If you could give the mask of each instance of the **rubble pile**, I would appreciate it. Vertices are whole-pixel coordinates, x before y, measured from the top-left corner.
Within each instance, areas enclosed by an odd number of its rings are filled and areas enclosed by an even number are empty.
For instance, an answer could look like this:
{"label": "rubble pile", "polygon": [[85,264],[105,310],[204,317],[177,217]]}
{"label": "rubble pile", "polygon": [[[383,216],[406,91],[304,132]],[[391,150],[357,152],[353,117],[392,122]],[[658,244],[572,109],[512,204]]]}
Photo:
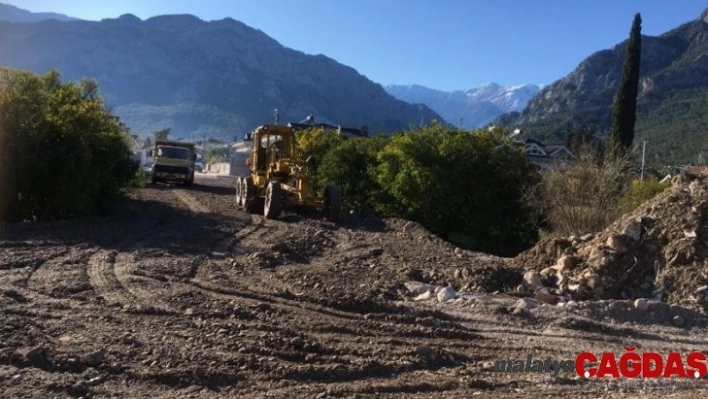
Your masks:
{"label": "rubble pile", "polygon": [[537,278],[541,286],[530,287],[526,284],[518,289],[535,290],[544,289],[561,299],[626,299],[647,298],[672,304],[708,309],[708,201],[708,173],[701,171],[676,176],[672,182],[672,186],[632,212],[621,217],[603,231],[579,237],[574,236],[563,238],[545,239],[533,248],[510,260],[510,264],[529,270],[523,281],[533,281]]}

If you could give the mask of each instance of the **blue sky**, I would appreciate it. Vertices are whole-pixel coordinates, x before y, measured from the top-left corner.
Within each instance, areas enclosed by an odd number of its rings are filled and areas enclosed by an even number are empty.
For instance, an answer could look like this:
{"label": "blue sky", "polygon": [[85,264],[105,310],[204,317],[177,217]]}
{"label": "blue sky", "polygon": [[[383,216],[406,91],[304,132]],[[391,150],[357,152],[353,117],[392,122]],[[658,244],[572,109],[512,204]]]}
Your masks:
{"label": "blue sky", "polygon": [[348,66],[380,84],[419,84],[441,90],[468,89],[492,82],[507,85],[529,83],[548,84],[570,73],[584,58],[597,51],[611,47],[627,38],[634,14],[640,11],[643,20],[642,34],[657,35],[699,17],[708,6],[708,1],[684,0],[351,0],[137,0],[107,1],[79,0],[0,0],[34,12],[53,11],[88,20],[98,20],[131,13],[143,19],[156,15],[189,13],[208,21],[230,17],[264,32],[286,46],[311,54],[324,54]]}

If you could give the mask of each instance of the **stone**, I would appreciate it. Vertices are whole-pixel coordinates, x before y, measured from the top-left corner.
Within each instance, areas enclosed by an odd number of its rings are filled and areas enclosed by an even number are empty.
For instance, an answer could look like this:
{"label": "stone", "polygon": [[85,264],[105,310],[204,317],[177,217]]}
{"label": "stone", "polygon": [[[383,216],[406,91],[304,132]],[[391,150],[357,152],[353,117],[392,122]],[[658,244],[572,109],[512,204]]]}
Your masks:
{"label": "stone", "polygon": [[428,345],[419,345],[416,349],[416,353],[420,356],[426,358],[431,358],[434,356],[434,352],[433,348]]}
{"label": "stone", "polygon": [[688,229],[683,231],[685,239],[686,238],[696,238],[697,236],[697,234],[695,230],[691,229]]}
{"label": "stone", "polygon": [[437,298],[439,302],[445,302],[449,300],[454,299],[457,295],[453,287],[449,286],[441,289],[437,294]]}
{"label": "stone", "polygon": [[537,301],[542,302],[548,304],[555,305],[558,301],[558,297],[555,295],[550,294],[547,289],[544,288],[539,290],[534,294],[534,299]]}
{"label": "stone", "polygon": [[527,309],[520,307],[514,307],[511,312],[511,314],[517,316],[521,316],[525,315],[528,311]]}
{"label": "stone", "polygon": [[675,315],[672,320],[674,325],[677,327],[681,327],[684,326],[685,322],[684,318],[680,315]]}
{"label": "stone", "polygon": [[594,234],[590,233],[589,233],[580,237],[580,241],[584,242],[592,240],[594,238]]}
{"label": "stone", "polygon": [[513,307],[527,310],[535,308],[537,306],[537,302],[533,299],[529,298],[522,298],[518,300],[517,301]]}
{"label": "stone", "polygon": [[649,301],[647,298],[639,298],[634,301],[634,307],[639,310],[641,311],[645,311],[648,309]]}
{"label": "stone", "polygon": [[466,267],[461,270],[461,275],[464,280],[470,280],[472,275],[472,273],[470,269]]}
{"label": "stone", "polygon": [[557,260],[557,261],[555,269],[559,271],[562,271],[571,269],[575,267],[577,263],[577,258],[573,256],[569,255],[565,255],[561,257]]}
{"label": "stone", "polygon": [[635,241],[637,241],[641,238],[642,226],[641,221],[635,220],[627,223],[622,230],[622,234],[630,238]]}
{"label": "stone", "polygon": [[546,279],[557,273],[557,269],[555,267],[551,266],[552,267],[548,267],[541,270],[540,275],[542,278]]}
{"label": "stone", "polygon": [[608,247],[614,251],[619,254],[623,254],[627,252],[627,248],[623,241],[622,240],[621,236],[616,235],[612,235],[607,239],[606,243],[607,247]]}
{"label": "stone", "polygon": [[427,291],[413,298],[414,301],[422,301],[431,299],[433,296],[432,292],[431,291]]}
{"label": "stone", "polygon": [[49,351],[47,347],[41,345],[31,348],[25,355],[26,358],[29,359],[45,356]]}
{"label": "stone", "polygon": [[298,337],[295,337],[290,340],[290,344],[297,348],[301,347],[304,343],[304,341],[302,337],[296,336]]}
{"label": "stone", "polygon": [[105,357],[103,352],[101,351],[96,351],[91,353],[84,356],[83,361],[85,364],[91,367],[94,367],[98,366],[103,362]]}
{"label": "stone", "polygon": [[404,225],[403,230],[404,234],[405,233],[410,231],[417,226],[417,223],[410,221],[409,221]]}
{"label": "stone", "polygon": [[403,284],[408,291],[415,295],[420,295],[426,292],[432,291],[433,287],[429,284],[424,283],[416,281],[409,281]]}
{"label": "stone", "polygon": [[453,276],[455,280],[460,280],[462,278],[462,274],[460,269],[458,268],[457,267],[454,271]]}
{"label": "stone", "polygon": [[523,277],[523,284],[528,290],[534,291],[539,288],[542,288],[543,286],[541,279],[541,275],[536,271],[531,270],[526,272]]}

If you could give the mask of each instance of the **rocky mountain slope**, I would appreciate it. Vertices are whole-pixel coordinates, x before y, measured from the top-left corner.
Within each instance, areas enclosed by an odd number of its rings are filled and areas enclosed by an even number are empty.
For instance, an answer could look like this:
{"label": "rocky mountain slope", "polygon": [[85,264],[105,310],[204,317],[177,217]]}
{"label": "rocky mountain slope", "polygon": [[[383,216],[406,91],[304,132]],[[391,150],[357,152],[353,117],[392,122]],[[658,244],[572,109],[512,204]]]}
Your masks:
{"label": "rocky mountain slope", "polygon": [[310,55],[285,47],[262,32],[230,18],[207,22],[190,15],[157,16],[144,21],[132,15],[124,15],[118,18],[99,21],[44,21],[28,24],[0,23],[0,57],[5,65],[41,73],[56,67],[65,79],[96,78],[106,101],[135,132],[143,135],[170,126],[174,135],[221,138],[229,140],[273,119],[274,108],[279,110],[280,122],[299,121],[311,113],[317,121],[352,127],[368,126],[371,132],[390,131],[443,118],[423,105],[410,105],[387,94],[383,88],[360,74],[355,70],[323,55]]}
{"label": "rocky mountain slope", "polygon": [[[649,139],[650,160],[657,162],[696,162],[708,146],[704,133],[708,120],[705,110],[708,105],[708,10],[698,18],[656,37],[642,36],[641,77],[635,142],[640,143],[642,139]],[[613,97],[618,86],[625,52],[626,41],[610,49],[599,51],[580,63],[572,73],[548,86],[529,102],[523,112],[503,115],[495,122],[522,127],[536,137],[549,141],[561,142],[568,126],[587,125],[602,133],[610,127]]]}
{"label": "rocky mountain slope", "polygon": [[49,12],[39,12],[37,13],[28,11],[11,5],[0,3],[0,20],[5,21],[19,23],[29,23],[52,19],[62,21],[78,20],[78,19],[61,14]]}
{"label": "rocky mountain slope", "polygon": [[407,102],[425,104],[443,117],[448,122],[467,129],[477,128],[485,125],[503,113],[523,110],[528,102],[532,98],[540,91],[541,87],[533,84],[528,84],[516,86],[502,86],[495,83],[491,83],[480,87],[468,90],[446,91],[441,91],[418,85],[388,85],[384,87],[387,92],[399,99]]}

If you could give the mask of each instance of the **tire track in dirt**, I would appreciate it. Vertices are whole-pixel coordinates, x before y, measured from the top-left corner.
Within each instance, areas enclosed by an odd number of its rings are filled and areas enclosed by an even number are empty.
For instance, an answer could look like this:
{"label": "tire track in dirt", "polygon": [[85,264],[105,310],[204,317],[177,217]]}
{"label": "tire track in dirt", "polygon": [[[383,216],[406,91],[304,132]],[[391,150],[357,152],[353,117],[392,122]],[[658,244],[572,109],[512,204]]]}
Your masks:
{"label": "tire track in dirt", "polygon": [[173,194],[194,213],[210,213],[211,211],[208,207],[202,204],[191,194],[183,190],[173,190]]}
{"label": "tire track in dirt", "polygon": [[[71,267],[86,262],[99,250],[95,248],[83,248],[67,250],[56,256],[46,260],[28,277],[27,284],[28,289],[35,292],[48,294],[41,289],[51,286],[60,286],[64,283],[69,285],[74,284],[78,284],[80,289],[81,282],[89,282],[88,274],[86,269],[81,270]],[[71,272],[76,272],[80,272],[80,278],[71,275]]]}
{"label": "tire track in dirt", "polygon": [[[160,233],[170,234],[176,229],[183,229],[196,220],[192,218],[186,218],[161,227],[142,232],[128,245],[116,254],[111,266],[112,270],[112,276],[108,276],[107,280],[115,280],[120,288],[130,294],[129,302],[142,303],[168,311],[173,311],[173,307],[166,303],[161,292],[168,288],[164,286],[156,287],[149,287],[158,281],[147,276],[135,275],[139,265],[136,256],[136,251],[152,242],[159,241],[164,239]],[[226,252],[245,236],[262,227],[256,215],[247,219],[251,228],[247,227],[235,235],[229,235],[217,242],[212,252]],[[170,190],[170,194],[195,214],[206,214],[211,212],[210,208],[204,205],[190,193],[184,190],[175,189]],[[113,298],[125,303],[128,297],[121,298]],[[96,279],[100,283],[111,283]]]}
{"label": "tire track in dirt", "polygon": [[[87,270],[90,283],[97,295],[103,297],[106,301],[123,305],[134,304],[138,302],[147,302],[151,306],[159,292],[153,292],[133,286],[130,280],[135,269],[134,259],[127,251],[133,251],[141,246],[147,241],[155,238],[160,232],[169,231],[189,223],[190,220],[181,219],[161,226],[138,231],[126,237],[116,244],[114,249],[106,250],[100,250],[89,259]],[[169,192],[179,199],[180,197],[174,189]],[[189,206],[189,201],[179,200]]]}
{"label": "tire track in dirt", "polygon": [[115,275],[113,270],[118,250],[101,250],[89,259],[87,267],[87,272],[90,283],[97,295],[101,296],[106,302],[123,305],[128,303],[130,298],[124,293],[125,291]]}

